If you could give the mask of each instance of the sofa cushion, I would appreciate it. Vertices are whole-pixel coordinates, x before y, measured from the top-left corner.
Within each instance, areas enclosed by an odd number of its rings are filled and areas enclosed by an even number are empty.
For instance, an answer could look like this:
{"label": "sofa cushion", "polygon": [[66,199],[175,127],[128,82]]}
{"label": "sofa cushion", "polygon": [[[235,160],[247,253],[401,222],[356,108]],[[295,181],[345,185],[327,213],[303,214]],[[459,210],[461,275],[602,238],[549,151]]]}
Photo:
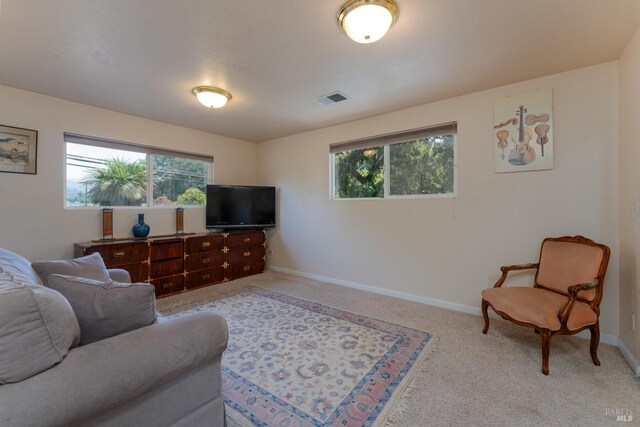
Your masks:
{"label": "sofa cushion", "polygon": [[67,260],[39,261],[32,263],[32,267],[37,273],[45,286],[48,286],[48,277],[52,274],[57,274],[81,277],[106,282],[110,281],[110,278],[100,253],[94,253],[83,257]]}
{"label": "sofa cushion", "polygon": [[78,322],[68,301],[59,293],[51,289],[13,279],[16,281],[0,280],[0,384],[19,382],[43,371],[62,361],[70,349],[78,344],[80,332]]}
{"label": "sofa cushion", "polygon": [[32,267],[30,262],[23,257],[15,253],[5,249],[0,249],[0,280],[11,280],[15,279],[21,282],[32,283],[38,285],[42,285],[42,282]]}
{"label": "sofa cushion", "polygon": [[101,281],[65,275],[53,274],[49,276],[48,286],[58,291],[68,299],[75,313],[80,325],[81,335],[80,344],[84,345],[139,328],[150,325],[156,321],[156,312],[155,289],[153,285],[144,283],[122,283],[109,280]]}

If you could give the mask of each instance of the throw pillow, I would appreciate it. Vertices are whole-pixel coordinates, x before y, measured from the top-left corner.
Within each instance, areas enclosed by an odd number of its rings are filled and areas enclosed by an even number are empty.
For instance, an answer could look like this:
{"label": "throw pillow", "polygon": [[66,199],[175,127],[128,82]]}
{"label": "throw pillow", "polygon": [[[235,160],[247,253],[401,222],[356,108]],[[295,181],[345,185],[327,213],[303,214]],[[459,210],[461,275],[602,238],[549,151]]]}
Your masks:
{"label": "throw pillow", "polygon": [[31,262],[16,253],[0,248],[0,271],[6,275],[10,275],[10,278],[5,277],[7,280],[30,283],[41,285],[43,284],[40,279],[31,266]]}
{"label": "throw pillow", "polygon": [[15,383],[37,374],[61,362],[71,348],[75,347],[79,341],[80,329],[77,320],[69,303],[60,293],[42,286],[7,280],[1,280],[0,285],[0,384]]}
{"label": "throw pillow", "polygon": [[80,344],[84,345],[139,328],[150,325],[156,321],[156,310],[155,289],[153,285],[144,283],[122,283],[111,281],[100,281],[79,277],[65,275],[53,274],[48,277],[48,286],[64,295],[70,303],[77,317],[81,329]]}
{"label": "throw pillow", "polygon": [[52,274],[60,274],[81,277],[106,282],[110,281],[110,278],[100,253],[94,253],[86,256],[69,260],[39,261],[32,263],[32,266],[41,279],[45,286],[48,286],[48,277]]}

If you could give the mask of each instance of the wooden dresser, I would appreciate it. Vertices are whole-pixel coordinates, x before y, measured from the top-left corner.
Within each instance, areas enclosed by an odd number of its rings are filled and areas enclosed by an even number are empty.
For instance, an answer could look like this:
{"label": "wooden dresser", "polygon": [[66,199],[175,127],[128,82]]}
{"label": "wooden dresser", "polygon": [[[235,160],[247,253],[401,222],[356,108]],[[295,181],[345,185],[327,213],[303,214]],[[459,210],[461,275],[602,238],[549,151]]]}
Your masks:
{"label": "wooden dresser", "polygon": [[99,252],[103,258],[107,268],[120,268],[129,271],[133,282],[147,282],[155,285],[156,295],[160,297],[264,272],[266,264],[266,254],[265,233],[261,231],[243,231],[241,232],[193,234],[180,236],[163,236],[111,241],[98,241],[78,243],[74,244],[74,256],[77,257]]}

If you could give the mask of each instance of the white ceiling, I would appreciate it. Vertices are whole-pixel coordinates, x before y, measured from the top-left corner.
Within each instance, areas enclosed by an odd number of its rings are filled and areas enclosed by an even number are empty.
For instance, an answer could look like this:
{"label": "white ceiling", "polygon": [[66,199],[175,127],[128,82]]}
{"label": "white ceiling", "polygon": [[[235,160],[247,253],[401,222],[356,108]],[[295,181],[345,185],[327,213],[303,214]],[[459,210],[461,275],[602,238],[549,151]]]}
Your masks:
{"label": "white ceiling", "polygon": [[[397,22],[380,42],[362,46],[351,41],[339,28],[335,16],[343,0],[2,0],[0,4],[0,84],[250,141],[262,141],[520,81],[617,59],[640,24],[640,0],[397,0],[401,12]],[[231,92],[234,99],[222,110],[209,110],[199,105],[189,90],[196,85],[217,85]],[[338,90],[352,99],[329,106],[318,105],[313,99]]]}

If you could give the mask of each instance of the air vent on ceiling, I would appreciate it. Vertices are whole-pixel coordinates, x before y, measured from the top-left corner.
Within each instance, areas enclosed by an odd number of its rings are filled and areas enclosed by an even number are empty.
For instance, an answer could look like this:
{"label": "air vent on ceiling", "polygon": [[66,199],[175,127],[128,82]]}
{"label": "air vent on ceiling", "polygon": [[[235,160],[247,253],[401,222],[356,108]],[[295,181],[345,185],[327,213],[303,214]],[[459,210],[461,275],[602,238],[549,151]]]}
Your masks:
{"label": "air vent on ceiling", "polygon": [[349,99],[348,97],[343,94],[339,92],[336,92],[316,98],[315,101],[322,105],[329,105],[341,102]]}

